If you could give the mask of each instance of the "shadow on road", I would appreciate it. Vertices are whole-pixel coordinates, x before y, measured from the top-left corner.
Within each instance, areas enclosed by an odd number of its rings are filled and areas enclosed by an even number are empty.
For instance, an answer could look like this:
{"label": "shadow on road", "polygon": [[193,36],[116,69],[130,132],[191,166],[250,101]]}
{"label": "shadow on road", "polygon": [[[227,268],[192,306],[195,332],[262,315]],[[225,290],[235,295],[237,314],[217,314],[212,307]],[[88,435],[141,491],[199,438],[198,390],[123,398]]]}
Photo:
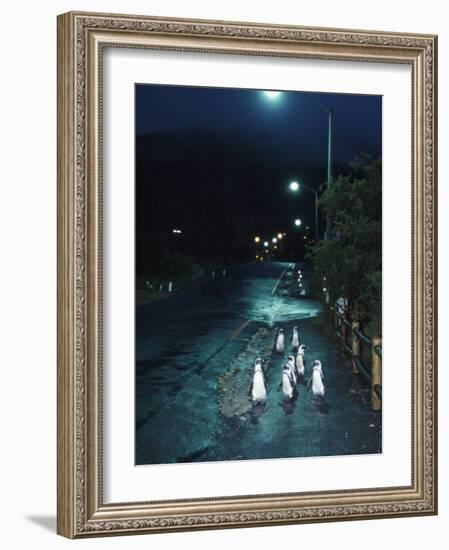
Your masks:
{"label": "shadow on road", "polygon": [[268,408],[266,402],[261,402],[257,403],[253,403],[252,406],[250,413],[250,419],[252,424],[257,425],[260,419],[265,412],[267,412]]}
{"label": "shadow on road", "polygon": [[315,411],[322,415],[328,415],[330,411],[330,407],[328,403],[324,397],[313,397],[312,400],[312,404]]}
{"label": "shadow on road", "polygon": [[298,393],[296,389],[295,389],[293,397],[289,399],[284,398],[279,404],[283,409],[285,414],[289,415],[293,414],[294,410],[295,410],[296,402],[298,398]]}

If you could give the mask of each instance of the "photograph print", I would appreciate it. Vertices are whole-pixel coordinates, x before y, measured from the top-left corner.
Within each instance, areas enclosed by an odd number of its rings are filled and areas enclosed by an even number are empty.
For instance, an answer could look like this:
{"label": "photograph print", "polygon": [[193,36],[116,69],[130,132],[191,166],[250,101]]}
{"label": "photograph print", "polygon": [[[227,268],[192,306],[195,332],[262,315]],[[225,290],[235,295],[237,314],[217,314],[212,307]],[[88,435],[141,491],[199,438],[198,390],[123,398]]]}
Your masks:
{"label": "photograph print", "polygon": [[372,95],[143,84],[135,84],[135,464],[140,465],[373,454],[382,452],[382,96]]}

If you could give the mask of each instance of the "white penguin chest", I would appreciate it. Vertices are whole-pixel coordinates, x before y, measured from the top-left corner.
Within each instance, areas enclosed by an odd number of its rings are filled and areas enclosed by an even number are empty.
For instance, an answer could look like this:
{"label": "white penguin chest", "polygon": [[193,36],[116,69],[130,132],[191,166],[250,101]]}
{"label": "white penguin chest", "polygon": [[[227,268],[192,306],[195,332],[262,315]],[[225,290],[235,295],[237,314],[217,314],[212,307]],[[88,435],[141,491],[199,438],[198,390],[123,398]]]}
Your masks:
{"label": "white penguin chest", "polygon": [[282,384],[282,389],[284,394],[290,396],[292,392],[292,385],[289,374],[287,373],[283,373]]}
{"label": "white penguin chest", "polygon": [[257,372],[254,376],[253,383],[253,397],[258,398],[262,398],[266,396],[266,392],[264,380],[263,375],[261,372]]}
{"label": "white penguin chest", "polygon": [[278,351],[282,351],[284,348],[284,336],[285,335],[282,334],[278,335],[276,346]]}
{"label": "white penguin chest", "polygon": [[313,372],[312,383],[312,389],[314,394],[324,395],[324,386],[323,381],[321,375],[318,371]]}

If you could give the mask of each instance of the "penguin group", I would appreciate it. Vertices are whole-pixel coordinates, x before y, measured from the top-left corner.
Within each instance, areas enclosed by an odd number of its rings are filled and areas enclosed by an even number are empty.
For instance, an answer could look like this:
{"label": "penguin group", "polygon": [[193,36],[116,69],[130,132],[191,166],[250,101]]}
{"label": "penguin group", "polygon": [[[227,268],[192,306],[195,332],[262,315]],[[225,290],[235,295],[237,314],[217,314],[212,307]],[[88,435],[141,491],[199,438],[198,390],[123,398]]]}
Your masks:
{"label": "penguin group", "polygon": [[[308,386],[306,387],[312,390],[313,397],[316,399],[324,399],[325,389],[324,375],[321,361],[315,359],[312,363],[312,374],[308,381],[305,380],[306,370],[306,362],[305,351],[308,347],[301,343],[301,339],[298,327],[295,326],[292,333],[291,342],[292,355],[288,355],[287,362],[282,365],[282,372],[278,390],[281,390],[285,401],[290,401],[294,400],[297,394],[297,385],[301,383]],[[252,382],[250,387],[249,394],[253,404],[263,403],[266,401],[268,392],[263,369],[263,359],[259,357],[255,360]],[[279,328],[276,333],[274,347],[274,351],[285,358],[285,336],[283,328]]]}

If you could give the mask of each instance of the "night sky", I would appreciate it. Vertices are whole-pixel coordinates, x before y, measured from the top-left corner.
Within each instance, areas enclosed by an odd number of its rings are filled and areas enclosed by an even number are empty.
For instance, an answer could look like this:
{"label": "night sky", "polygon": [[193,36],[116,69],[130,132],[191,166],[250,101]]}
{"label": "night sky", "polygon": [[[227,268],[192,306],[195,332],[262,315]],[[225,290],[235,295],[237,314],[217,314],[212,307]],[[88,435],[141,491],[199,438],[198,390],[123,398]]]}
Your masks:
{"label": "night sky", "polygon": [[284,162],[291,163],[291,159],[296,157],[297,170],[308,172],[309,166],[322,172],[326,166],[327,152],[327,116],[317,103],[335,111],[334,132],[334,159],[337,166],[346,164],[361,152],[370,152],[378,157],[381,153],[381,96],[300,92],[284,92],[274,99],[270,99],[261,90],[178,86],[136,85],[136,134],[141,135],[154,132],[178,132],[196,128],[213,132],[218,136],[241,135],[251,140],[262,139],[269,142],[272,149]]}
{"label": "night sky", "polygon": [[[288,230],[294,217],[299,216],[307,225],[313,225],[313,195],[305,190],[296,195],[288,190],[288,183],[294,179],[316,189],[327,180],[328,115],[318,104],[334,110],[334,176],[349,173],[349,162],[362,153],[379,157],[382,150],[382,97],[378,96],[298,92],[283,92],[273,99],[260,90],[137,84],[135,88],[136,108],[136,193],[137,233],[161,234],[180,224],[193,235],[229,227],[235,238],[247,240],[254,234],[268,235],[272,232]],[[220,218],[222,209],[235,218],[234,222]],[[195,254],[208,255],[204,247]],[[240,230],[233,228],[238,219]]]}

